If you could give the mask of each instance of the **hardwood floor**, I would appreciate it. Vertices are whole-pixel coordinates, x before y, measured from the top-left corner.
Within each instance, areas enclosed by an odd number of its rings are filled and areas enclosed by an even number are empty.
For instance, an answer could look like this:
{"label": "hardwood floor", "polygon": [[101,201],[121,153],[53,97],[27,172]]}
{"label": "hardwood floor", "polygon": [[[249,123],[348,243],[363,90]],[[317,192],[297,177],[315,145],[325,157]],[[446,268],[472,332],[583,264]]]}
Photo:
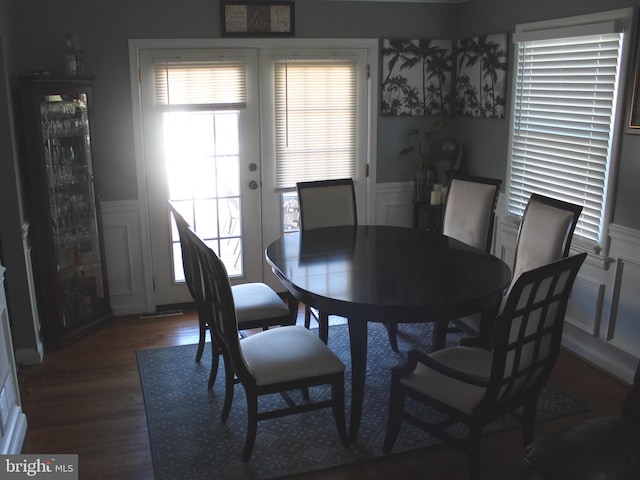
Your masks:
{"label": "hardwood floor", "polygon": [[[186,311],[182,316],[152,318],[118,317],[113,324],[63,349],[47,352],[43,365],[19,368],[19,379],[23,408],[29,425],[22,453],[79,453],[79,479],[110,479],[141,480],[154,479],[144,407],[138,372],[135,350],[183,344],[196,343],[198,338],[197,320],[194,311]],[[290,477],[301,480],[324,479],[466,479],[466,460],[463,454],[447,446],[441,446],[422,451],[396,455],[352,466]],[[538,434],[591,417],[618,414],[627,386],[563,351],[552,375],[552,381],[589,408],[589,412],[540,423],[537,428]],[[486,435],[483,442],[481,472],[485,479],[511,479],[526,478],[522,452],[521,429]]]}

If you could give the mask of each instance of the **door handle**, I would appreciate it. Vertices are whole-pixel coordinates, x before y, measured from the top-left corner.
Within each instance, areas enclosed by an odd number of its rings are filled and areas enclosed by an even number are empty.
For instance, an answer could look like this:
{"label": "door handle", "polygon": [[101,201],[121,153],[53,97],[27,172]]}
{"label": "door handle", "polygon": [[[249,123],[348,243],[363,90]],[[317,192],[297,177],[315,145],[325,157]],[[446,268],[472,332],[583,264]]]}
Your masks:
{"label": "door handle", "polygon": [[255,190],[258,189],[259,184],[255,181],[250,181],[248,185],[251,190]]}

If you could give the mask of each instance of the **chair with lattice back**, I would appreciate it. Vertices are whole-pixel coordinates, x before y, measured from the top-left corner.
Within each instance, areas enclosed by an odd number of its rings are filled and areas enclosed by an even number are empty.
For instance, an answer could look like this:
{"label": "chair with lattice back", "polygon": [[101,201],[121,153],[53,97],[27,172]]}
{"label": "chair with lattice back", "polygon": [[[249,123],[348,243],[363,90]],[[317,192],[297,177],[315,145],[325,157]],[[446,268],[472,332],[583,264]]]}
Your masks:
{"label": "chair with lattice back", "polygon": [[[415,350],[410,352],[406,364],[392,369],[391,395],[387,429],[383,449],[387,454],[393,448],[403,420],[419,427],[433,435],[460,448],[467,453],[470,479],[479,478],[480,448],[483,428],[497,418],[514,413],[522,406],[523,436],[525,446],[533,441],[535,415],[538,395],[548,378],[559,354],[566,307],[577,274],[586,256],[585,252],[522,273],[511,289],[502,312],[491,333],[491,348],[463,346],[455,346],[427,354]],[[408,397],[443,414],[433,422],[414,412],[414,404],[404,401]],[[459,423],[468,426],[468,437],[461,439],[451,434],[450,427]]]}

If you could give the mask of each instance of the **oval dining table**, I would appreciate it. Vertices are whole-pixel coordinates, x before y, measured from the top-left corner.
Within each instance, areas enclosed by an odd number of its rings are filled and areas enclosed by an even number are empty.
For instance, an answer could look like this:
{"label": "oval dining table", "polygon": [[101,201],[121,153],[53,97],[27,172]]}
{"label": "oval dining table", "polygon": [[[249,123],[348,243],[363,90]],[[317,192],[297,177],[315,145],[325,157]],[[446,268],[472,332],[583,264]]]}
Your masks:
{"label": "oval dining table", "polygon": [[449,320],[496,308],[511,279],[511,269],[499,258],[439,233],[412,228],[385,226],[341,226],[308,230],[287,235],[271,243],[266,250],[266,258],[275,274],[296,300],[318,309],[324,314],[338,315],[347,319],[352,363],[352,392],[349,437],[351,441],[356,441],[360,425],[365,384],[367,349],[367,322],[379,322],[394,326],[400,323],[434,322],[434,349],[444,348]]}

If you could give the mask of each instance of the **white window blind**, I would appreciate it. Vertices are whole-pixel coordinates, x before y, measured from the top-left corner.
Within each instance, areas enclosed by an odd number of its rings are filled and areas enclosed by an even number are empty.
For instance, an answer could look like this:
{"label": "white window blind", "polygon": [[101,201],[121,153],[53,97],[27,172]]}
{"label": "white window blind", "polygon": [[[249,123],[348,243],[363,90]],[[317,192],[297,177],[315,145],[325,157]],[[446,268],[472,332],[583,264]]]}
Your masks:
{"label": "white window blind", "polygon": [[295,187],[297,181],[305,181],[354,177],[356,170],[357,69],[356,61],[348,59],[324,60],[277,60],[274,65],[275,69],[276,177],[276,189],[287,189]]}
{"label": "white window blind", "polygon": [[188,106],[189,110],[205,109],[228,110],[238,110],[246,107],[246,69],[244,60],[225,59],[212,61],[186,60],[156,61],[155,68],[156,102],[159,107],[164,110],[171,110],[180,109]]}
{"label": "white window blind", "polygon": [[621,32],[595,35],[516,42],[517,60],[514,87],[514,109],[508,196],[508,211],[521,216],[531,193],[538,193],[584,206],[575,234],[598,248],[602,242],[607,183],[610,161],[622,40]]}

